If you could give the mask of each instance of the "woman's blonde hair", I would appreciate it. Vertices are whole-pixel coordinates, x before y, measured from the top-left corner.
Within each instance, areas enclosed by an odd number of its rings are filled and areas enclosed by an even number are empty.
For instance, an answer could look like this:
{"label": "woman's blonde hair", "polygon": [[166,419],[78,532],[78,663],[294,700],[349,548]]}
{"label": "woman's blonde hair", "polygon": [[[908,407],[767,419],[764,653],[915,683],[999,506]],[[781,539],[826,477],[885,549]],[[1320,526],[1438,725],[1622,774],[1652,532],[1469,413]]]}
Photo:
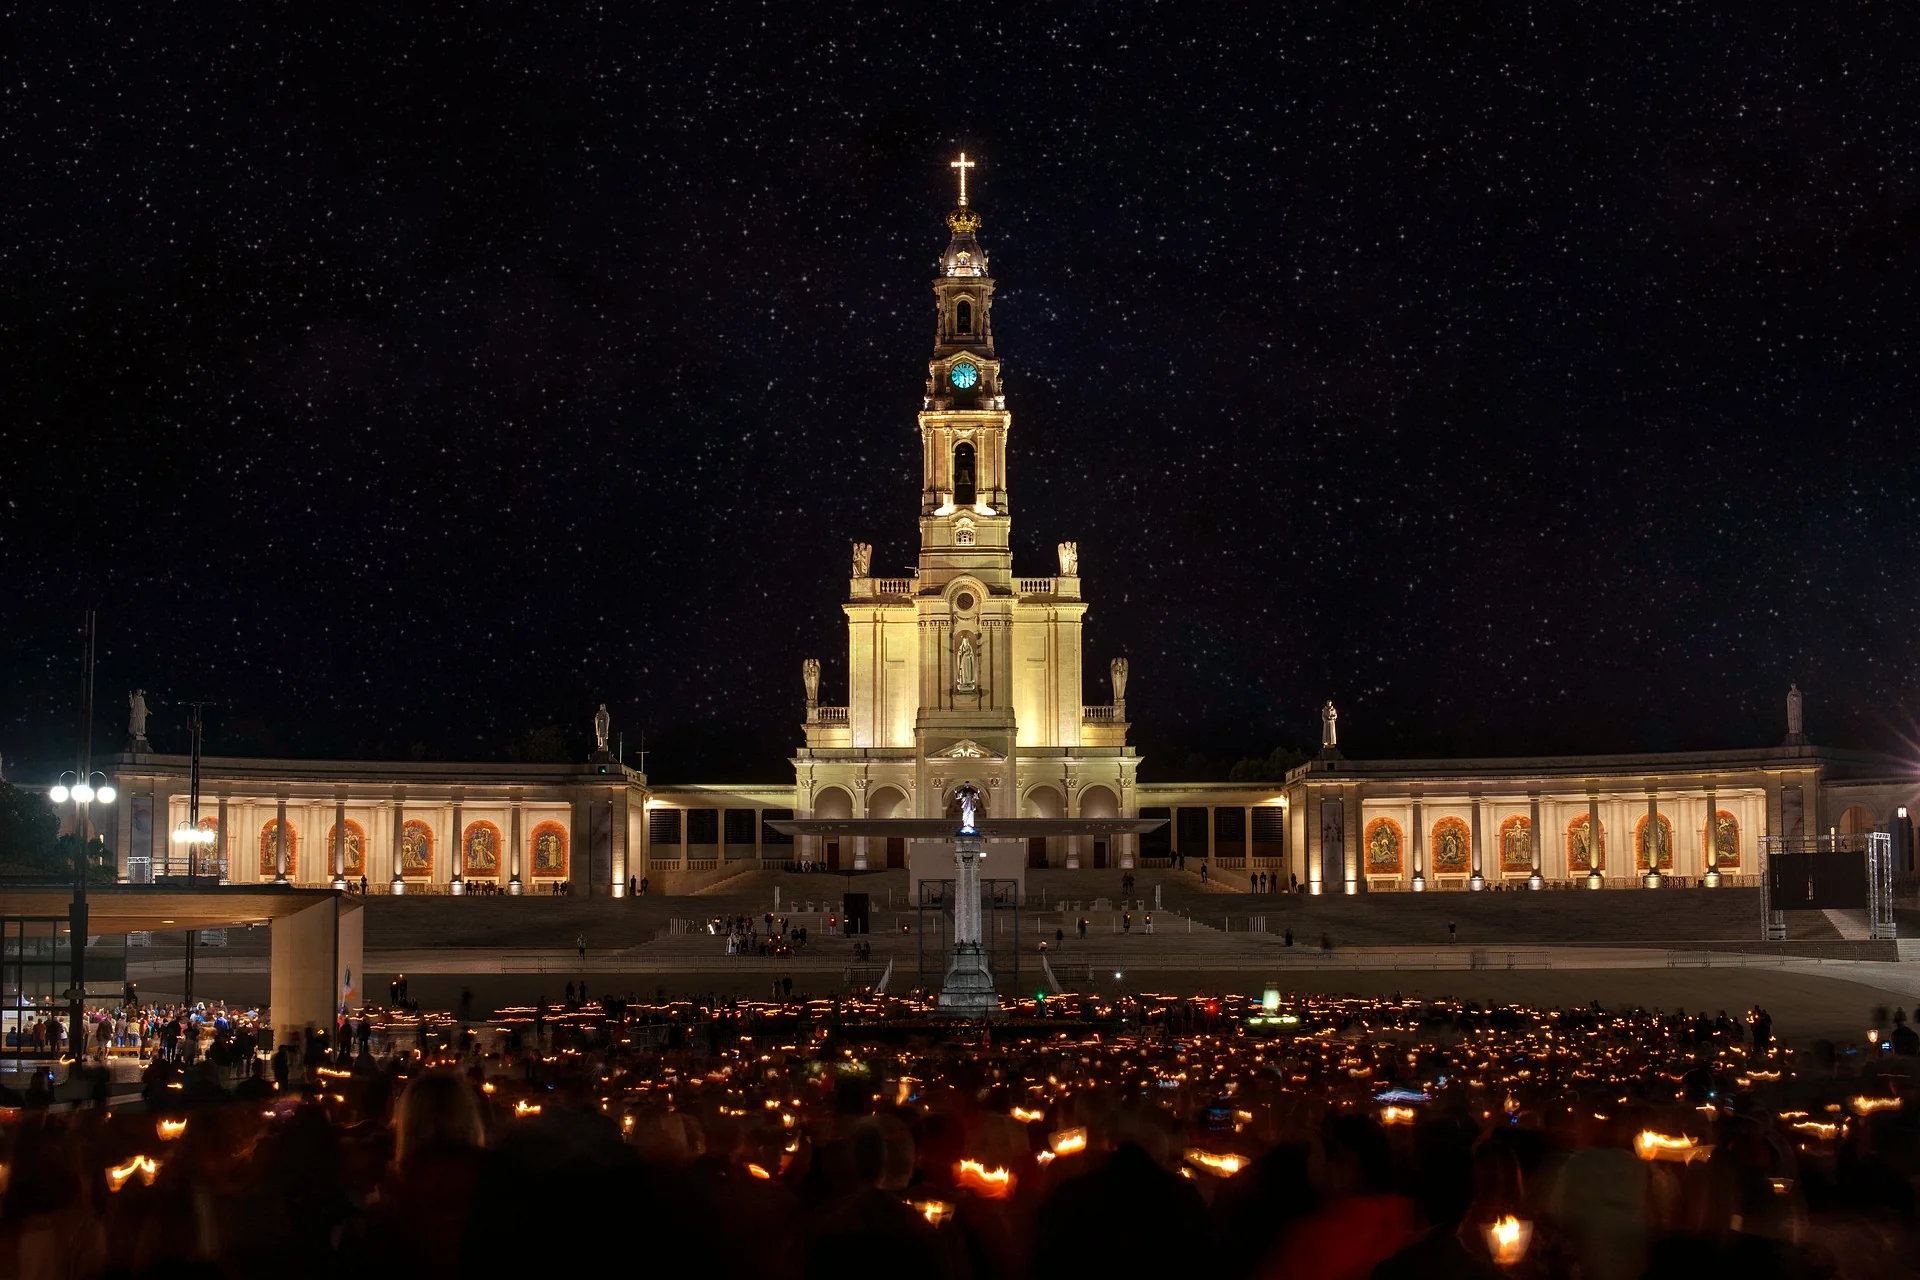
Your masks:
{"label": "woman's blonde hair", "polygon": [[477,1149],[485,1145],[485,1128],[477,1092],[463,1076],[451,1070],[433,1070],[416,1077],[404,1090],[395,1113],[396,1146],[395,1159],[400,1165],[423,1152],[437,1148]]}

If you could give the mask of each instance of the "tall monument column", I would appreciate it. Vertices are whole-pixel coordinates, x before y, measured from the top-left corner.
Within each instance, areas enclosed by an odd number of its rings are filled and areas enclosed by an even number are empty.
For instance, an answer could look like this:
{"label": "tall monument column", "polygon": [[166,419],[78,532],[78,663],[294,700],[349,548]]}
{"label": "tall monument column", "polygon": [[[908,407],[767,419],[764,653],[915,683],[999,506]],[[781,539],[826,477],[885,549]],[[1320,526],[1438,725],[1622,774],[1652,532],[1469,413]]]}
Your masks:
{"label": "tall monument column", "polygon": [[944,1012],[979,1019],[1001,1011],[982,937],[980,865],[985,843],[976,828],[975,817],[982,796],[971,783],[962,784],[953,794],[960,807],[960,826],[955,836],[956,868],[953,911],[954,924],[948,964],[937,1006]]}

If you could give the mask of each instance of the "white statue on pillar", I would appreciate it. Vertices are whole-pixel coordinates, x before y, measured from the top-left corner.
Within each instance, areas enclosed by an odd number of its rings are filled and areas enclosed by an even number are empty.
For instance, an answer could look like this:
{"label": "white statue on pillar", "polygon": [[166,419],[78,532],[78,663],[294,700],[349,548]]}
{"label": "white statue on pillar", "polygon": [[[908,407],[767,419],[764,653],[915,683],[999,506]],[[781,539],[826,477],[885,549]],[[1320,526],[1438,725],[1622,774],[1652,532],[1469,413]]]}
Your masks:
{"label": "white statue on pillar", "polygon": [[1057,547],[1060,576],[1069,577],[1078,575],[1078,558],[1077,541],[1062,541]]}
{"label": "white statue on pillar", "polygon": [[805,688],[806,702],[810,718],[815,707],[817,706],[821,671],[821,665],[818,659],[809,657],[803,661],[803,683]]}
{"label": "white statue on pillar", "polygon": [[980,792],[970,783],[964,783],[955,791],[955,799],[960,808],[961,832],[971,834],[976,832],[976,815],[980,800]]}
{"label": "white statue on pillar", "polygon": [[1321,713],[1323,726],[1322,737],[1322,752],[1330,752],[1337,749],[1337,725],[1338,713],[1330,699],[1325,704]]}
{"label": "white statue on pillar", "polygon": [[864,579],[870,576],[872,549],[870,544],[855,541],[852,545],[852,576],[857,579]]}
{"label": "white statue on pillar", "polygon": [[1791,685],[1786,700],[1788,733],[1787,740],[1791,745],[1805,741],[1803,714],[1804,698],[1796,683]]}

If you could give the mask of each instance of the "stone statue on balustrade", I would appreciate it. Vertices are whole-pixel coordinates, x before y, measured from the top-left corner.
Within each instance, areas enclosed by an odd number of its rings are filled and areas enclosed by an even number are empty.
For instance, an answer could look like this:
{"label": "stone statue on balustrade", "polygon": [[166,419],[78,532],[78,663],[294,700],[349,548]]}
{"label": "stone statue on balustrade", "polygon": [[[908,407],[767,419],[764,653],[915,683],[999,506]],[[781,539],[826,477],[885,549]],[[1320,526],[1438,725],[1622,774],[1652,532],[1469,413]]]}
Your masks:
{"label": "stone statue on balustrade", "polygon": [[1791,685],[1786,700],[1787,722],[1788,730],[1786,742],[1790,745],[1799,745],[1806,741],[1804,731],[1804,698],[1796,683]]}
{"label": "stone statue on balustrade", "polygon": [[871,544],[856,542],[852,544],[852,576],[857,579],[863,579],[870,576],[872,553]]}
{"label": "stone statue on balustrade", "polygon": [[1321,713],[1323,726],[1322,739],[1322,750],[1324,754],[1338,751],[1337,728],[1338,713],[1330,699],[1324,706]]}
{"label": "stone statue on balustrade", "polygon": [[1123,706],[1125,702],[1129,673],[1129,663],[1125,657],[1115,657],[1110,662],[1110,678],[1114,706]]}
{"label": "stone statue on balustrade", "polygon": [[806,704],[810,711],[817,706],[821,671],[821,665],[818,659],[809,657],[803,661],[803,681],[806,697]]}
{"label": "stone statue on balustrade", "polygon": [[1075,576],[1079,573],[1077,541],[1063,541],[1057,545],[1057,552],[1060,576],[1067,577]]}
{"label": "stone statue on balustrade", "polygon": [[131,750],[138,752],[150,751],[146,729],[149,713],[143,689],[135,689],[129,696],[130,713],[128,731],[131,741]]}

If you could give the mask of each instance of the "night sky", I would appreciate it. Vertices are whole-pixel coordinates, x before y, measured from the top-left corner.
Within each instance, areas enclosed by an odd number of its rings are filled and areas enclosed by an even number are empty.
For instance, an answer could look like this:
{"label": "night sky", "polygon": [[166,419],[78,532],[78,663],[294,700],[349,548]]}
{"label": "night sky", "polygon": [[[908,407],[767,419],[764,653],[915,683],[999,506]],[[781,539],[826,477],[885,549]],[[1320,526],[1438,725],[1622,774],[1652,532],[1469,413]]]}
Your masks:
{"label": "night sky", "polygon": [[802,657],[825,661],[824,702],[845,702],[847,544],[872,541],[876,575],[906,573],[916,543],[919,407],[954,151],[966,148],[998,291],[994,326],[1008,377],[1017,573],[1053,573],[1053,544],[1078,539],[1089,599],[1087,701],[1106,701],[1106,658],[1129,656],[1134,734],[1152,777],[1317,740],[1319,703],[1334,698],[1350,756],[1656,750],[1777,743],[1788,681],[1802,684],[1816,741],[1895,750],[1918,739],[1920,488],[1915,385],[1920,93],[1903,6],[1806,5],[1782,18],[1693,4],[1375,5],[823,4],[401,7],[393,4],[18,6],[8,15],[0,109],[0,755],[16,778],[70,763],[81,613],[101,612],[101,746],[121,746],[128,688],[148,689],[157,747],[183,749],[183,699],[208,698],[208,752],[499,759],[531,726],[561,724],[581,749],[600,700],[658,780],[779,780],[800,734]]}

